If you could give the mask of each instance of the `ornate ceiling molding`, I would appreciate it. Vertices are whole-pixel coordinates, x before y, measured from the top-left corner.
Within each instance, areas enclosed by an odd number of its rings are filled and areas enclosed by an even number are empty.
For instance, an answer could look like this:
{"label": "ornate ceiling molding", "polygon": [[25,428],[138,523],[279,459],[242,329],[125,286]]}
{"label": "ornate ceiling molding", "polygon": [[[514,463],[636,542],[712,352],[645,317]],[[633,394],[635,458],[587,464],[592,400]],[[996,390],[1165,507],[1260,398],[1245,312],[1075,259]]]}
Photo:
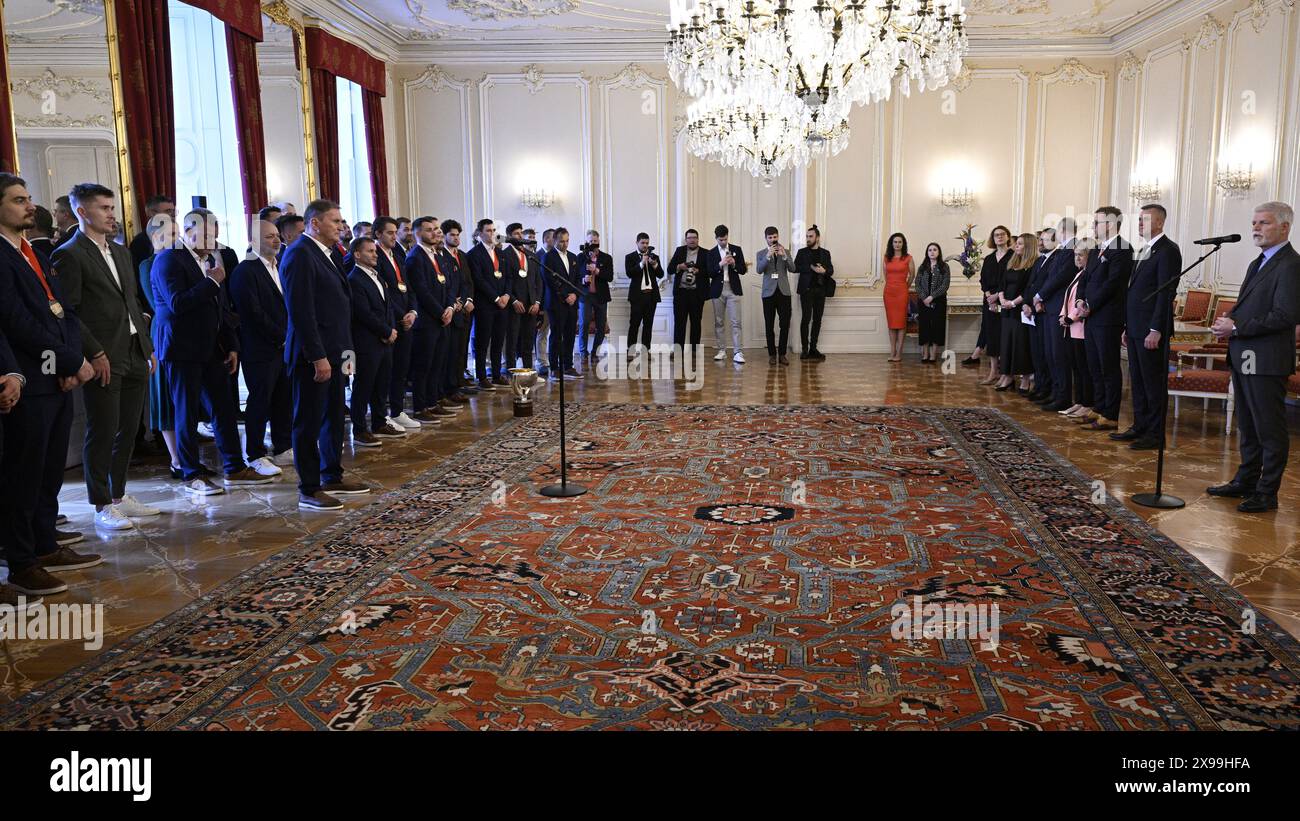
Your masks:
{"label": "ornate ceiling molding", "polygon": [[1249,19],[1253,28],[1257,34],[1262,33],[1267,26],[1269,15],[1269,11],[1265,0],[1253,0],[1248,11]]}
{"label": "ornate ceiling molding", "polygon": [[1200,26],[1193,39],[1194,45],[1204,50],[1212,49],[1223,37],[1226,30],[1225,26],[1210,14],[1206,14],[1203,18]]}
{"label": "ornate ceiling molding", "polygon": [[968,89],[973,78],[973,67],[968,63],[963,63],[962,67],[958,74],[953,78],[952,84],[958,92],[963,92]]}
{"label": "ornate ceiling molding", "polygon": [[57,98],[66,100],[78,95],[86,95],[99,102],[108,103],[111,98],[107,84],[102,85],[73,77],[60,77],[47,67],[39,77],[14,77],[11,81],[11,89],[14,94],[24,94],[39,102],[51,91]]}
{"label": "ornate ceiling molding", "polygon": [[525,85],[528,89],[530,93],[535,95],[541,91],[545,83],[544,74],[540,66],[536,64],[531,64],[523,68],[522,77]]}
{"label": "ornate ceiling molding", "polygon": [[83,119],[74,119],[65,114],[56,114],[54,115],[22,116],[15,117],[16,126],[25,127],[50,128],[72,128],[76,129],[95,128],[106,128],[110,127],[108,115],[91,115]]}
{"label": "ornate ceiling molding", "polygon": [[1126,52],[1120,66],[1119,73],[1119,79],[1126,81],[1133,81],[1141,74],[1142,68],[1142,63],[1132,51]]}
{"label": "ornate ceiling molding", "polygon": [[455,11],[459,11],[476,20],[497,20],[522,17],[533,18],[557,15],[575,11],[579,4],[579,0],[447,0],[447,9]]}
{"label": "ornate ceiling molding", "polygon": [[647,73],[639,63],[629,63],[616,74],[602,78],[602,81],[629,87],[638,87],[663,84],[665,79]]}
{"label": "ornate ceiling molding", "polygon": [[420,75],[405,82],[407,88],[426,88],[436,91],[446,88],[460,88],[467,85],[467,81],[461,80],[450,75],[439,65],[430,63]]}
{"label": "ornate ceiling molding", "polygon": [[1101,79],[1106,79],[1108,73],[1094,71],[1075,58],[1069,58],[1053,71],[1042,76],[1057,82],[1072,86],[1092,80]]}

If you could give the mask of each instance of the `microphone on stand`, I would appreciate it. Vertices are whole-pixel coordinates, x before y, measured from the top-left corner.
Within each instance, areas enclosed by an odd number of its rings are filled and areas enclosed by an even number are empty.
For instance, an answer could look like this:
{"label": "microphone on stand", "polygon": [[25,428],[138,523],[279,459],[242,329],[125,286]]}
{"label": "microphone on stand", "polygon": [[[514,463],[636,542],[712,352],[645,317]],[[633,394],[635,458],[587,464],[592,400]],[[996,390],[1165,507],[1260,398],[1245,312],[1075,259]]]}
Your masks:
{"label": "microphone on stand", "polygon": [[1217,245],[1240,242],[1242,238],[1240,234],[1232,234],[1223,236],[1200,239],[1194,241],[1193,244],[1200,245]]}

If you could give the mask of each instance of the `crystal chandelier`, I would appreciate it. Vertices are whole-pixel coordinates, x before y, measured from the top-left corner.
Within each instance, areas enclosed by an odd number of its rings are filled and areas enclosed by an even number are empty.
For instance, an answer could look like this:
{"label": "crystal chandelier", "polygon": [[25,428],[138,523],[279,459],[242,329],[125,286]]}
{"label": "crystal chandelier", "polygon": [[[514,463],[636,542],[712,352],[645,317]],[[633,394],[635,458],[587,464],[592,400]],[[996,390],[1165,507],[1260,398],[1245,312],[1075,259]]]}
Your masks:
{"label": "crystal chandelier", "polygon": [[787,98],[770,107],[740,97],[729,99],[706,97],[688,106],[687,126],[688,148],[695,156],[716,161],[725,166],[746,171],[770,185],[775,177],[792,167],[806,165],[814,158],[837,155],[847,144],[851,133],[847,119],[828,120],[824,110],[810,108],[794,98]]}
{"label": "crystal chandelier", "polygon": [[[791,122],[806,122],[806,116],[791,113],[790,104],[802,104],[824,128],[804,133],[817,147],[822,133],[838,132],[841,122],[847,139],[847,117],[852,106],[889,99],[896,81],[906,96],[915,84],[921,91],[941,87],[958,74],[967,44],[961,0],[699,0],[689,9],[685,0],[673,0],[665,57],[671,78],[682,91],[695,98],[730,102],[739,108],[772,113]],[[753,142],[732,152],[784,156],[783,146]],[[784,148],[802,157],[806,152],[788,145]],[[714,112],[722,110],[716,102],[709,107]]]}

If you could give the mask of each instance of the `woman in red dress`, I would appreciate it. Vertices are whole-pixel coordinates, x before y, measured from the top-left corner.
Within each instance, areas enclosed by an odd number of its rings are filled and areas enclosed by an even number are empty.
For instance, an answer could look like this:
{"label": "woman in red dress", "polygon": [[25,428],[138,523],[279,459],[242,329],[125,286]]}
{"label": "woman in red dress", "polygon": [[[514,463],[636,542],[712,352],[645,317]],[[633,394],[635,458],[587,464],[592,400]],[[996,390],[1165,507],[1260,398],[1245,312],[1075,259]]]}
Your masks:
{"label": "woman in red dress", "polygon": [[889,239],[884,259],[885,282],[884,303],[889,331],[891,350],[890,362],[900,362],[906,330],[909,290],[915,274],[915,262],[908,252],[907,240],[902,233],[894,233]]}

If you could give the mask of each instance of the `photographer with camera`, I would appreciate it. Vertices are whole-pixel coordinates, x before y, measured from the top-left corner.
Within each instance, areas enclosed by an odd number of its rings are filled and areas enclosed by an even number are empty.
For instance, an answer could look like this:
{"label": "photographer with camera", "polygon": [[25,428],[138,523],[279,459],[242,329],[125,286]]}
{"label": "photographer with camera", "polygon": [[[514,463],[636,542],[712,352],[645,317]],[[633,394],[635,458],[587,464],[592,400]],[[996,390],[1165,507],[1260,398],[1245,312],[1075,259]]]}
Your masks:
{"label": "photographer with camera", "polygon": [[665,273],[646,233],[642,232],[636,237],[636,250],[625,256],[625,274],[629,280],[628,295],[630,306],[630,323],[628,335],[629,359],[634,355],[632,349],[637,343],[640,327],[640,343],[646,350],[650,347],[653,319],[660,300],[659,283]]}
{"label": "photographer with camera", "polygon": [[[600,250],[600,235],[593,229],[587,233],[587,243],[580,246],[581,271],[579,284],[587,290],[589,298],[580,303],[578,346],[580,355],[585,363],[599,349],[609,331],[607,319],[608,304],[611,300],[610,287],[614,274],[612,255]],[[595,334],[592,346],[588,348],[588,334]]]}
{"label": "photographer with camera", "polygon": [[676,248],[669,264],[673,279],[674,345],[683,350],[687,342],[687,331],[689,323],[689,345],[699,346],[701,340],[703,307],[708,297],[709,281],[704,262],[704,251],[699,247],[699,232],[693,228],[687,230],[684,237],[685,244]]}

